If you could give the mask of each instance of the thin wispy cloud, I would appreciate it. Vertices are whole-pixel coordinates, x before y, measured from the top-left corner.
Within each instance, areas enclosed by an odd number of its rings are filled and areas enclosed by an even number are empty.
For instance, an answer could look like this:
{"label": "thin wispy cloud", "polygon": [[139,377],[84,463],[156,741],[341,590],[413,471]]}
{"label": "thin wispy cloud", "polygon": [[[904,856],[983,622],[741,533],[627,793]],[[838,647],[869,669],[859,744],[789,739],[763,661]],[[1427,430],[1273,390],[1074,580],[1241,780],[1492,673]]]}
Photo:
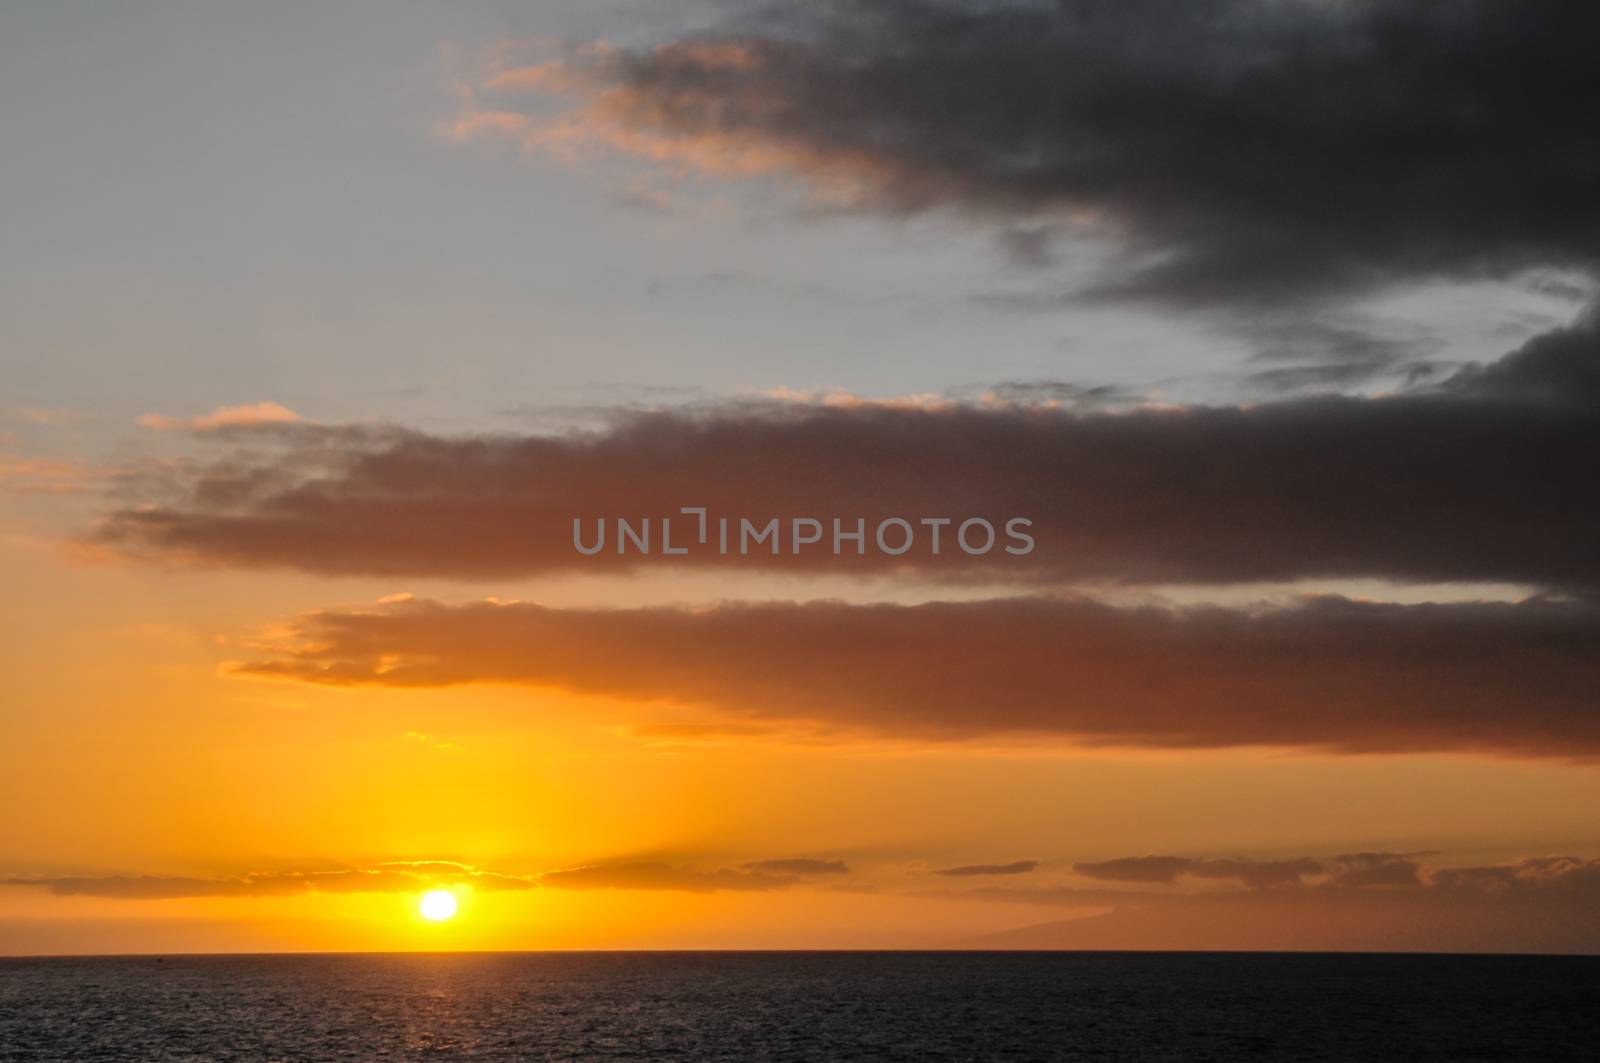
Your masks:
{"label": "thin wispy cloud", "polygon": [[1033,860],[1021,860],[1004,864],[983,864],[963,865],[938,869],[934,873],[938,875],[950,877],[979,877],[1020,875],[1030,873],[1038,869],[1038,862]]}
{"label": "thin wispy cloud", "polygon": [[487,870],[449,861],[387,862],[366,867],[331,870],[262,872],[222,878],[144,875],[41,877],[14,877],[0,880],[0,885],[42,888],[56,895],[142,900],[206,897],[250,898],[291,896],[314,892],[339,893],[378,893],[415,892],[443,886],[466,885],[485,890],[520,890],[537,888],[537,879]]}
{"label": "thin wispy cloud", "polygon": [[80,896],[122,900],[160,900],[203,897],[256,898],[295,896],[310,893],[418,893],[431,889],[463,886],[485,891],[523,891],[545,888],[569,890],[646,890],[680,892],[763,891],[788,889],[820,877],[843,875],[850,870],[843,861],[808,858],[773,858],[746,862],[732,867],[706,868],[656,861],[615,862],[554,869],[534,874],[511,874],[452,861],[427,860],[386,862],[369,866],[326,870],[295,870],[251,873],[215,878],[137,874],[90,876],[16,876],[0,879],[0,886],[39,888],[59,896]]}
{"label": "thin wispy cloud", "polygon": [[1231,880],[1257,887],[1285,884],[1300,884],[1306,877],[1323,873],[1324,865],[1308,858],[1267,861],[1252,861],[1237,859],[1201,859],[1166,856],[1145,856],[1074,864],[1074,872],[1089,878],[1130,883],[1172,884],[1184,878],[1222,880]]}
{"label": "thin wispy cloud", "polygon": [[549,872],[540,877],[540,884],[551,888],[575,890],[642,890],[705,893],[727,891],[763,891],[785,890],[801,884],[803,876],[799,873],[747,865],[738,867],[704,870],[658,862],[632,862],[586,866]]}
{"label": "thin wispy cloud", "polygon": [[232,428],[247,428],[268,425],[297,423],[304,420],[300,415],[276,402],[264,401],[251,404],[221,407],[204,414],[186,418],[174,417],[153,413],[141,415],[136,422],[142,427],[159,431],[181,431],[208,432]]}
{"label": "thin wispy cloud", "polygon": [[115,470],[70,459],[37,457],[0,453],[0,490],[21,494],[70,495],[102,492],[115,475]]}

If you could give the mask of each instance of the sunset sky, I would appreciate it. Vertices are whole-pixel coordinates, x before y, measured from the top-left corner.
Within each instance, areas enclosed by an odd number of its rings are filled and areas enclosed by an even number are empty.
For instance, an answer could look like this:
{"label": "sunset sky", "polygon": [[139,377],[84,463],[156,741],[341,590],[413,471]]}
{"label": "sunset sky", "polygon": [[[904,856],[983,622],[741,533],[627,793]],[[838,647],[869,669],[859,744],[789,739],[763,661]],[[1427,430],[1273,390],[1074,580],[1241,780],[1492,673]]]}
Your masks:
{"label": "sunset sky", "polygon": [[[1592,130],[1600,9],[1587,3],[1193,0],[1184,4],[938,0],[227,4],[154,2],[0,7],[0,636],[0,954],[440,949],[1025,947],[1600,951],[1600,896],[1600,153]],[[694,533],[682,506],[781,527],[779,552],[616,553],[617,518]],[[1001,530],[995,549],[973,555],[950,544],[969,517]],[[875,548],[872,530],[896,517],[918,534],[904,555]],[[594,557],[573,548],[573,519],[614,535]],[[865,549],[830,550],[833,519],[867,528]],[[422,895],[442,888],[458,901],[453,918],[422,919]],[[1030,520],[1032,551],[1005,552],[1009,519]],[[818,520],[822,544],[791,549],[795,518]],[[921,519],[951,519],[936,554]]]}

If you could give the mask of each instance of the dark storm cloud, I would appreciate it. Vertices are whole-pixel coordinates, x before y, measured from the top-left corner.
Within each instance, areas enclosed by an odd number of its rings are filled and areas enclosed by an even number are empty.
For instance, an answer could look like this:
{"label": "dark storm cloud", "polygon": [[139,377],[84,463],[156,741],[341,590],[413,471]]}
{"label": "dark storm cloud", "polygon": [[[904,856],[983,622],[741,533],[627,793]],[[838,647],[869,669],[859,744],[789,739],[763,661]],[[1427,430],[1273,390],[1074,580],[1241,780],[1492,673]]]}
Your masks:
{"label": "dark storm cloud", "polygon": [[486,83],[462,129],[513,128],[536,139],[547,92],[568,93],[578,109],[555,128],[561,145],[582,134],[659,162],[733,176],[786,174],[861,206],[901,213],[948,207],[1003,218],[1023,259],[1043,262],[1040,223],[1060,217],[1118,235],[1130,251],[1125,271],[1101,284],[1102,292],[1199,303],[1280,301],[1353,292],[1409,277],[1505,275],[1534,265],[1592,269],[1600,257],[1600,148],[1591,111],[1600,89],[1592,42],[1600,36],[1600,8],[1586,0],[1509,3],[1498,0],[1063,0],[980,2],[953,0],[796,1],[767,7],[709,34],[648,49],[595,48],[560,63],[500,72]]}
{"label": "dark storm cloud", "polygon": [[[225,459],[143,485],[133,504],[109,516],[96,539],[132,554],[215,565],[294,568],[328,574],[500,577],[680,564],[853,573],[915,572],[924,578],[1052,583],[1075,580],[1247,582],[1319,577],[1376,577],[1420,581],[1503,581],[1569,588],[1600,586],[1600,493],[1593,489],[1600,444],[1600,331],[1593,317],[1537,338],[1494,364],[1462,370],[1430,390],[1370,399],[1331,396],[1229,407],[1066,410],[1052,403],[740,403],[628,415],[591,434],[445,438],[399,429],[278,425],[230,436],[242,448]],[[884,518],[983,517],[1000,529],[1012,517],[1030,517],[1037,548],[1029,555],[967,556],[949,543],[934,557],[926,530],[902,558],[871,549],[836,557],[830,547],[726,557],[704,548],[682,557],[619,555],[611,547],[590,558],[573,549],[572,520],[600,520],[677,517],[680,546],[691,532],[682,506],[701,506],[731,521],[802,517],[875,527]]]}
{"label": "dark storm cloud", "polygon": [[938,869],[933,873],[943,876],[956,877],[1005,876],[1025,874],[1035,871],[1039,862],[1032,860],[1022,860],[1005,864],[987,864],[967,865]]}
{"label": "dark storm cloud", "polygon": [[[699,609],[557,610],[526,603],[396,603],[371,611],[323,611],[303,618],[277,655],[234,666],[238,674],[332,685],[431,687],[478,682],[523,684],[604,696],[712,707],[734,717],[819,723],[869,734],[940,739],[1025,732],[1093,744],[1150,747],[1273,746],[1351,753],[1455,751],[1592,759],[1600,754],[1600,608],[1592,601],[1533,600],[1518,604],[1388,605],[1325,597],[1280,610],[1118,608],[1078,599],[1022,598],[909,606],[818,603],[725,604]],[[1163,864],[1158,872],[1247,878],[1263,868]]]}
{"label": "dark storm cloud", "polygon": [[1490,401],[1515,401],[1569,408],[1600,418],[1600,303],[1587,309],[1573,325],[1536,336],[1519,349],[1491,364],[1466,368],[1448,381],[1448,388],[1458,394]]}

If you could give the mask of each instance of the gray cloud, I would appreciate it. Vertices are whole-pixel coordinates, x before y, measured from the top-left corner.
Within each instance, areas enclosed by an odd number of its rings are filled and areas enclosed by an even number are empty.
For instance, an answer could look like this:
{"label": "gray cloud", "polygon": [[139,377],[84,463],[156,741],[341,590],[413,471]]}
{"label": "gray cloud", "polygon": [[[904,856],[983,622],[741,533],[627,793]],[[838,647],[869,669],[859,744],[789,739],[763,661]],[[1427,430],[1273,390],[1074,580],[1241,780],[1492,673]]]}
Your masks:
{"label": "gray cloud", "polygon": [[1494,363],[1466,368],[1446,382],[1445,387],[1454,393],[1492,402],[1518,401],[1574,409],[1593,415],[1600,409],[1600,304],[1591,305],[1572,325],[1537,336],[1512,353]]}
{"label": "gray cloud", "polygon": [[[1065,219],[1119,235],[1130,253],[1122,269],[1099,285],[1102,293],[1208,304],[1320,298],[1419,277],[1503,275],[1535,265],[1592,269],[1600,255],[1600,162],[1587,103],[1600,93],[1590,42],[1600,31],[1600,11],[1583,0],[1511,4],[1488,0],[1308,2],[1261,0],[1067,0],[984,3],[955,0],[794,1],[746,15],[714,32],[649,49],[597,49],[532,79],[506,75],[486,87],[480,106],[538,122],[552,87],[576,96],[580,126],[616,148],[725,175],[787,175],[857,206],[900,214],[944,207],[1000,218],[1015,232],[1031,233],[1042,220]],[[1038,262],[1038,242],[1027,237],[1019,250]]]}
{"label": "gray cloud", "polygon": [[[565,435],[444,438],[398,429],[271,426],[248,434],[257,446],[145,485],[134,503],[109,515],[94,538],[134,555],[199,563],[385,575],[498,577],[681,564],[1046,583],[1077,580],[1249,582],[1321,577],[1371,577],[1424,581],[1497,581],[1575,588],[1600,586],[1600,495],[1591,489],[1600,427],[1594,366],[1600,365],[1600,323],[1592,317],[1534,340],[1492,365],[1468,367],[1428,391],[1371,399],[1328,397],[1252,405],[1100,411],[1013,404],[733,404],[625,417],[601,431]],[[722,558],[709,548],[678,558],[578,554],[572,543],[573,519],[668,517],[690,504],[731,520],[802,516],[875,526],[885,518],[983,517],[999,528],[1016,515],[1033,519],[1034,553],[970,558],[949,545],[934,557],[925,531],[903,557],[814,551]]]}

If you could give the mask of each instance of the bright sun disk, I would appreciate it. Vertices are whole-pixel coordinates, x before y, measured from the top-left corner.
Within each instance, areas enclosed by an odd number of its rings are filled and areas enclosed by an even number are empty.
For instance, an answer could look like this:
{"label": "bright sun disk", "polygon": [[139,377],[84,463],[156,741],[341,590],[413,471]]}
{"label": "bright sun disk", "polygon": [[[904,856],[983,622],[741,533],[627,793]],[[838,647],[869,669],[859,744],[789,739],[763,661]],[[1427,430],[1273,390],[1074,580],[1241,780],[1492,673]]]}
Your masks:
{"label": "bright sun disk", "polygon": [[429,890],[422,895],[419,906],[420,915],[431,921],[444,921],[454,916],[457,909],[457,901],[453,893],[444,889]]}

